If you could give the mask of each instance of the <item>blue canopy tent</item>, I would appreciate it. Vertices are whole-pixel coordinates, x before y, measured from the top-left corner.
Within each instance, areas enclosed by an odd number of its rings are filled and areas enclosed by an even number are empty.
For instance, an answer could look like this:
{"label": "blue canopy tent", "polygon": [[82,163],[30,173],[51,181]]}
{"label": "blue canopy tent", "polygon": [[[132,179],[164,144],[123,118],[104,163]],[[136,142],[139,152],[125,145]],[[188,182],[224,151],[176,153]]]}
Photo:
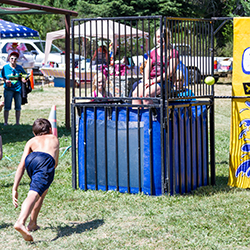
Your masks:
{"label": "blue canopy tent", "polygon": [[0,19],[0,38],[5,38],[24,37],[39,37],[39,35],[38,31],[32,29],[24,26],[7,21]]}

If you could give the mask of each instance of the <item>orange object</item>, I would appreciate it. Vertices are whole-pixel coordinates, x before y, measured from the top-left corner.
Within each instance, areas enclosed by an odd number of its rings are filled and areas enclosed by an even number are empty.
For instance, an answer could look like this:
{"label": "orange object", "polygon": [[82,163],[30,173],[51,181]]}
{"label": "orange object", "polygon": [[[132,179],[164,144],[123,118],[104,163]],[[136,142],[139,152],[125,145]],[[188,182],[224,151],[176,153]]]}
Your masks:
{"label": "orange object", "polygon": [[30,78],[31,88],[34,89],[34,82],[33,69],[32,69],[30,74]]}
{"label": "orange object", "polygon": [[49,120],[51,124],[52,130],[53,135],[58,136],[57,132],[57,128],[56,113],[56,107],[54,104],[51,109],[50,116],[49,114],[49,119],[47,120]]}
{"label": "orange object", "polygon": [[217,66],[218,66],[217,60],[215,60],[214,63],[214,70],[217,70]]}

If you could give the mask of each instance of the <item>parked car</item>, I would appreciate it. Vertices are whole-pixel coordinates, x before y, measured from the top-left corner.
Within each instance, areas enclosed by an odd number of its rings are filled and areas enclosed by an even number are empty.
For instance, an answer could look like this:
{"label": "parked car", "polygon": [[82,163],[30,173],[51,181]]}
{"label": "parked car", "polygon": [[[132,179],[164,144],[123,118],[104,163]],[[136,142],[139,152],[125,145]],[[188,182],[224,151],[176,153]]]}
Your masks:
{"label": "parked car", "polygon": [[173,44],[173,48],[174,48],[179,51],[179,57],[180,59],[185,65],[188,69],[191,82],[200,82],[203,75],[205,77],[212,74],[212,68],[213,66],[215,80],[217,81],[219,77],[227,77],[227,75],[232,73],[232,70],[233,58],[225,57],[214,57],[214,59],[212,62],[212,57],[208,55],[203,57],[202,57],[198,55],[193,56],[191,52],[191,46],[188,44]]}
{"label": "parked car", "polygon": [[[13,43],[24,44],[27,49],[27,50],[23,51],[25,58],[27,58],[27,61],[23,62],[24,63],[18,62],[25,68],[33,68],[35,74],[39,74],[40,72],[39,68],[40,69],[43,65],[44,60],[45,56],[44,52],[45,46],[45,42],[47,42],[43,40],[27,39],[19,38],[21,39],[0,39],[0,57],[2,61],[7,62],[8,53],[7,51],[7,47],[9,43]],[[63,51],[53,44],[52,43],[51,49],[48,60],[48,62],[56,67],[57,67],[61,64],[65,64],[65,55]],[[75,65],[78,65],[78,62],[80,57],[79,55],[75,55]]]}
{"label": "parked car", "polygon": [[[3,60],[7,61],[8,54],[7,49],[7,47],[9,43],[13,43],[24,44],[27,49],[27,50],[23,51],[25,57],[30,61],[34,60],[34,64],[33,68],[38,70],[43,64],[44,59],[44,55],[45,41],[41,40],[27,39],[0,39],[0,56]],[[51,61],[58,64],[64,63],[64,57],[63,53],[59,48],[52,44],[51,51],[49,57],[49,61]]]}

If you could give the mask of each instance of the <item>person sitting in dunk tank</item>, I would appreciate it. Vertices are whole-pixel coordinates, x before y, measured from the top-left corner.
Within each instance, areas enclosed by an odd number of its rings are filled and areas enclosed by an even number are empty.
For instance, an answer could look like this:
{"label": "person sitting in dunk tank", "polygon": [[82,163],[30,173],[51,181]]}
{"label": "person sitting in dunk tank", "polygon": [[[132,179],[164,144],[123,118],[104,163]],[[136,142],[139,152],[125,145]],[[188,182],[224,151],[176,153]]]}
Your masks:
{"label": "person sitting in dunk tank", "polygon": [[107,79],[105,75],[101,72],[99,72],[94,76],[92,86],[93,93],[92,91],[92,97],[112,97],[112,94],[110,92],[106,90]]}
{"label": "person sitting in dunk tank", "polygon": [[[132,94],[133,97],[140,97],[140,98],[144,97],[146,98],[151,97],[155,97],[161,94],[161,88],[165,88],[165,80],[166,78],[171,85],[175,80],[176,69],[179,62],[178,53],[175,49],[173,49],[170,43],[171,39],[171,33],[167,28],[165,34],[165,39],[163,39],[162,50],[160,44],[161,35],[160,28],[156,32],[155,37],[157,45],[155,49],[150,52],[150,58],[148,58],[146,66],[144,70],[145,77],[143,81],[135,88]],[[163,78],[161,82],[161,51],[163,54],[163,60],[162,64],[163,70]],[[142,104],[142,101],[139,99],[133,99],[131,104]],[[143,100],[143,104],[153,104],[153,100],[148,99]],[[162,81],[163,86],[160,85]],[[166,55],[164,54],[166,50]]]}

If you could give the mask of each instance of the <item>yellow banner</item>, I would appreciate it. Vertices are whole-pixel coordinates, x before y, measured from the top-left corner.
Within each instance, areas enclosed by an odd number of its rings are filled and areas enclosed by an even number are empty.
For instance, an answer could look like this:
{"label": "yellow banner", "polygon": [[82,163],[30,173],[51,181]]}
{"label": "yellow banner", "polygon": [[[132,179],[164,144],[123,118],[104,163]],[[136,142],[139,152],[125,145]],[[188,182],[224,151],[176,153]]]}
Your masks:
{"label": "yellow banner", "polygon": [[234,42],[233,65],[232,94],[234,96],[246,96],[246,98],[240,99],[233,99],[232,102],[231,129],[230,151],[229,178],[228,185],[236,187],[246,188],[250,188],[250,28],[250,18],[236,17],[238,18],[234,18]]}

